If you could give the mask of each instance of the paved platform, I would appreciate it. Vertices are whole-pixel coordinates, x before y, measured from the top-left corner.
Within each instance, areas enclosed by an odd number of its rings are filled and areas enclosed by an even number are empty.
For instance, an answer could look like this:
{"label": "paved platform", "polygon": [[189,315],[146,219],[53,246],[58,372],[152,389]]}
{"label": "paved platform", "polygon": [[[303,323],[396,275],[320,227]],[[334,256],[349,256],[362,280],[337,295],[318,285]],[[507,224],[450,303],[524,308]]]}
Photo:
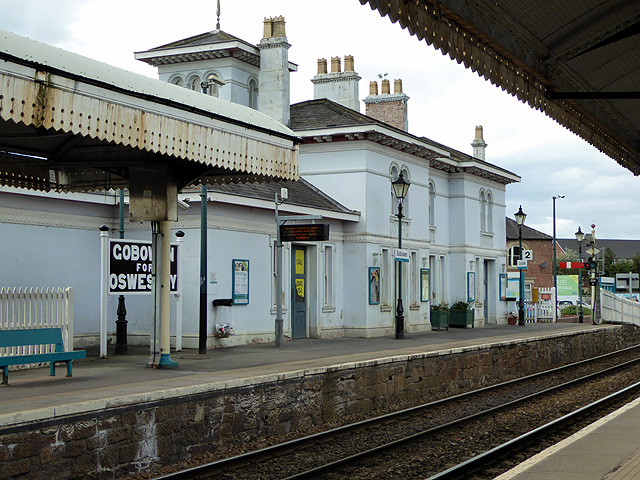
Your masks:
{"label": "paved platform", "polygon": [[265,376],[282,376],[349,363],[369,361],[375,359],[439,351],[446,354],[454,349],[558,335],[611,327],[572,323],[539,323],[522,326],[503,325],[469,329],[451,328],[447,331],[407,334],[403,341],[392,337],[368,338],[304,339],[285,342],[284,347],[278,348],[272,343],[237,346],[229,348],[211,349],[204,355],[192,350],[171,353],[172,358],[178,362],[178,369],[162,370],[145,367],[149,357],[149,347],[129,347],[127,354],[115,355],[111,346],[107,358],[99,358],[98,348],[87,350],[87,359],[74,361],[72,378],[66,378],[64,366],[58,366],[55,377],[48,376],[49,368],[13,371],[9,373],[9,386],[0,386],[0,427],[28,421],[42,420],[68,414],[85,412],[209,390],[250,384],[264,380]]}
{"label": "paved platform", "polygon": [[583,429],[567,439],[549,448],[519,465],[513,469],[499,476],[494,480],[636,480],[640,478],[640,398]]}
{"label": "paved platform", "polygon": [[[451,329],[447,331],[407,334],[405,340],[396,340],[392,337],[376,338],[303,339],[286,342],[282,348],[276,348],[273,343],[248,345],[222,349],[211,349],[204,356],[193,350],[172,353],[172,358],[178,361],[178,368],[171,371],[146,368],[149,357],[148,347],[129,347],[127,354],[115,355],[111,346],[106,359],[99,358],[98,349],[87,349],[87,359],[74,361],[73,378],[66,378],[64,366],[58,367],[57,377],[50,377],[48,368],[10,372],[9,386],[0,386],[0,429],[24,422],[44,420],[74,413],[83,413],[131,404],[169,398],[214,389],[252,384],[271,379],[288,377],[340,365],[371,361],[377,359],[435,352],[445,355],[461,349],[529,340],[613,327],[571,323],[541,323],[522,326],[489,326],[471,329]],[[555,479],[560,480],[627,480],[640,478],[640,400],[610,416],[499,477],[503,480]]]}

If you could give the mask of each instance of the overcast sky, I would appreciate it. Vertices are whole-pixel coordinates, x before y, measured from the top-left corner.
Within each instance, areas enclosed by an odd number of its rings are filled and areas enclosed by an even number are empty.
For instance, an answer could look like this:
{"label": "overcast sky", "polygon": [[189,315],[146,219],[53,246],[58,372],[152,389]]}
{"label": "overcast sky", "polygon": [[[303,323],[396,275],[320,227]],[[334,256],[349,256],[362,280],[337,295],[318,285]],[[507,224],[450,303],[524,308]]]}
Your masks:
{"label": "overcast sky", "polygon": [[[597,238],[640,239],[640,181],[612,160],[538,111],[533,110],[437,51],[357,0],[221,0],[221,29],[254,44],[261,40],[263,17],[285,15],[288,42],[292,45],[288,59],[299,65],[298,72],[292,74],[292,103],[314,98],[311,78],[316,74],[317,58],[354,55],[355,69],[361,76],[360,98],[367,97],[369,82],[387,72],[389,80],[402,78],[404,91],[409,97],[409,131],[471,155],[475,125],[482,125],[487,145],[486,160],[521,176],[523,182],[507,186],[506,214],[512,218],[520,204],[527,215],[526,225],[552,235],[552,196],[563,193],[567,198],[556,200],[556,225],[558,238],[572,238],[579,225],[585,233],[595,223]],[[0,28],[157,79],[156,69],[133,59],[133,53],[216,29],[216,1],[171,0],[1,0]]]}

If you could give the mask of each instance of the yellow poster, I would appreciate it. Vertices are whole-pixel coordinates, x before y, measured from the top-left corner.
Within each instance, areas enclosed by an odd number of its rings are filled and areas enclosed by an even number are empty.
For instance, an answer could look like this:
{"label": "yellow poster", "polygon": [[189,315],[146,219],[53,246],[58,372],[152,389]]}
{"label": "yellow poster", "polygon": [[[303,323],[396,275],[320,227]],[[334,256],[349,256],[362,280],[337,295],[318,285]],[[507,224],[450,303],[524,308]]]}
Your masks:
{"label": "yellow poster", "polygon": [[295,282],[296,292],[297,296],[302,297],[304,297],[305,290],[304,285],[304,279],[296,279]]}
{"label": "yellow poster", "polygon": [[304,260],[305,254],[304,250],[296,250],[295,261],[295,270],[296,274],[302,275],[305,273],[304,268]]}

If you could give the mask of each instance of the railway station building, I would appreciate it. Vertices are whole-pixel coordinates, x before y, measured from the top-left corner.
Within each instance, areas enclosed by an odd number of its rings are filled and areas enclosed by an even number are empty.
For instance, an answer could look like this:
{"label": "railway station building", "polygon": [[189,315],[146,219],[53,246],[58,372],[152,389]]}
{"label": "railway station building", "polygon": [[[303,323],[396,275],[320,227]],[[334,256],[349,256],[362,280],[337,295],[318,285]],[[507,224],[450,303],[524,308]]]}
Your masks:
{"label": "railway station building", "polygon": [[[399,282],[405,307],[405,332],[429,331],[431,306],[470,301],[476,327],[507,322],[504,292],[507,274],[505,211],[506,186],[519,180],[519,176],[485,160],[484,131],[478,126],[474,135],[472,156],[410,132],[407,114],[410,100],[399,81],[369,82],[364,114],[360,110],[359,76],[351,57],[319,59],[313,99],[291,105],[289,98],[290,76],[298,67],[290,61],[283,17],[265,19],[263,39],[256,45],[217,30],[137,53],[136,58],[157,67],[160,81],[177,93],[187,89],[237,105],[264,113],[292,130],[299,140],[299,180],[253,178],[251,182],[223,175],[206,187],[208,347],[273,341],[277,297],[282,297],[285,335],[290,338],[372,337],[393,335]],[[0,263],[14,267],[0,271],[0,287],[69,286],[75,288],[75,345],[96,343],[99,293],[99,225],[108,224],[112,239],[118,236],[119,199],[117,190],[89,193],[46,193],[3,187],[0,191],[0,232],[11,249],[2,249]],[[175,342],[177,308],[181,308],[183,347],[197,347],[200,281],[201,193],[193,187],[178,192],[179,206],[172,232],[184,231],[179,253],[182,268],[180,302],[172,298],[172,342]],[[329,226],[329,238],[323,241],[301,241],[284,244],[283,291],[276,292],[276,199],[280,215],[315,215]],[[148,344],[153,303],[149,296],[126,296],[129,343]],[[398,205],[390,184],[401,175],[411,183],[399,228]],[[149,239],[148,223],[125,222],[125,239]],[[408,259],[400,279],[394,255],[400,230]],[[116,321],[117,297],[109,297],[109,317]],[[216,326],[232,326],[233,336],[216,335]],[[237,295],[241,278],[248,289],[242,297]],[[236,149],[234,144],[217,145],[218,151]],[[288,199],[281,199],[282,188],[287,188]],[[236,274],[238,265],[247,272]]]}

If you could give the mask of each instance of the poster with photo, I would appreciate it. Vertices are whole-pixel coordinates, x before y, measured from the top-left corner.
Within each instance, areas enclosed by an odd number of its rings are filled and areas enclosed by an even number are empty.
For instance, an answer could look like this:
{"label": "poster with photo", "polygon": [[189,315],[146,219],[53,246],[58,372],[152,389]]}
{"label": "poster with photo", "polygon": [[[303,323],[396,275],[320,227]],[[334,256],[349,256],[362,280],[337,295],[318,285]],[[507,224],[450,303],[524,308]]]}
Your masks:
{"label": "poster with photo", "polygon": [[233,268],[232,289],[233,287],[232,296],[232,303],[235,305],[247,305],[249,302],[249,260],[233,259]]}
{"label": "poster with photo", "polygon": [[369,267],[368,271],[369,289],[369,305],[378,305],[380,302],[380,267]]}
{"label": "poster with photo", "polygon": [[420,282],[421,302],[430,302],[430,274],[429,269],[421,268],[420,271]]}

